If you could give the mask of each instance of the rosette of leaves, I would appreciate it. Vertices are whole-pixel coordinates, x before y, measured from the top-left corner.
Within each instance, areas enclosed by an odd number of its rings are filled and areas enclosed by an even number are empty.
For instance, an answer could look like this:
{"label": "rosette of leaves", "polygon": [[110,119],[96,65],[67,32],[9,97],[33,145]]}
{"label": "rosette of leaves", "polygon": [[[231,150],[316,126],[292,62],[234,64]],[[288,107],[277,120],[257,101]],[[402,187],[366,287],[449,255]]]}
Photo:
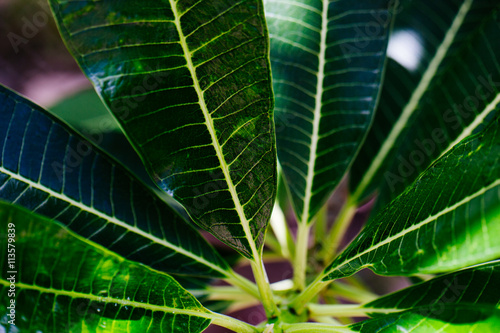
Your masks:
{"label": "rosette of leaves", "polygon": [[[0,221],[5,235],[0,242],[0,325],[5,332],[203,332],[211,323],[238,332],[496,332],[500,324],[500,263],[500,180],[500,40],[499,5],[496,1],[462,0],[436,1],[288,1],[280,0],[206,1],[49,1],[64,42],[131,144],[157,188],[151,188],[109,153],[103,151],[54,115],[7,88],[0,86]],[[409,277],[412,285],[389,295],[377,295],[354,275],[365,267],[380,275]],[[211,234],[230,247],[252,268],[253,281],[235,272],[228,259],[203,238],[200,229]],[[247,323],[215,311],[213,301],[223,301],[218,309],[262,304],[267,319],[259,324]],[[294,279],[270,285],[263,262],[273,255],[291,262]],[[357,209],[371,199],[373,210],[363,229],[344,249],[340,247]],[[350,188],[341,211],[328,215],[328,200],[344,178]],[[177,202],[174,208],[164,199],[166,194]],[[407,43],[415,44],[412,55],[407,54]],[[298,223],[293,233],[286,218]]]}

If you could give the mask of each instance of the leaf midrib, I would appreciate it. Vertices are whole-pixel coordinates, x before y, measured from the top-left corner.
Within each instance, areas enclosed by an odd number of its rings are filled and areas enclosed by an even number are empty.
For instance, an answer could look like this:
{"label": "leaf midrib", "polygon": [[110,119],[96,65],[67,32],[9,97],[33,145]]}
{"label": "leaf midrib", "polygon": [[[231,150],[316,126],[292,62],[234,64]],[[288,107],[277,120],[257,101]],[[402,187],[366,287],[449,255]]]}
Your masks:
{"label": "leaf midrib", "polygon": [[113,216],[110,216],[92,207],[87,206],[73,199],[46,187],[42,184],[35,182],[20,175],[12,172],[6,169],[2,166],[0,166],[0,172],[7,174],[10,177],[26,184],[33,188],[43,191],[51,196],[77,207],[83,211],[87,212],[104,219],[127,230],[146,238],[149,239],[155,243],[160,244],[194,260],[222,274],[227,277],[228,276],[228,272],[191,252],[189,252],[167,241],[167,240],[158,238],[126,223],[126,222],[120,220]]}
{"label": "leaf midrib", "polygon": [[318,56],[319,64],[318,62],[317,85],[315,103],[313,127],[311,138],[310,154],[308,164],[308,170],[306,182],[306,188],[302,214],[300,223],[307,223],[310,217],[309,215],[310,203],[312,195],[312,186],[313,186],[316,157],[316,153],[319,139],[319,131],[321,115],[324,77],[325,77],[324,73],[326,60],[326,44],[328,29],[328,8],[329,2],[326,0],[322,0],[322,19],[320,43],[320,50]]}
{"label": "leaf midrib", "polygon": [[[213,319],[214,317],[211,313],[194,310],[174,308],[172,307],[155,305],[151,304],[111,297],[104,297],[86,293],[41,287],[36,285],[30,285],[17,282],[16,284],[16,289],[34,290],[43,293],[49,293],[58,296],[66,296],[73,299],[80,298],[91,300],[97,302],[119,304],[123,306],[132,306],[136,308],[142,308],[147,310],[164,312],[165,313],[185,314],[209,319]],[[10,282],[0,278],[0,285],[6,286],[10,286]],[[203,311],[203,308],[199,309]]]}
{"label": "leaf midrib", "polygon": [[176,4],[174,0],[169,0],[174,16],[174,22],[179,36],[179,40],[186,60],[186,65],[190,73],[193,80],[193,86],[197,94],[200,108],[205,119],[205,123],[208,130],[222,171],[238,215],[246,237],[250,246],[252,254],[255,259],[259,257],[257,249],[250,229],[249,222],[245,214],[229,172],[229,167],[225,160],[221,145],[219,143],[218,138],[215,132],[215,128],[214,123],[204,98],[203,91],[200,85],[196,72],[196,68],[193,63],[191,55],[193,54],[189,49],[186,41],[186,37],[183,32],[180,20],[182,15],[177,10]]}
{"label": "leaf midrib", "polygon": [[430,84],[453,42],[465,18],[471,7],[474,0],[465,0],[458,12],[440,45],[416,88],[413,92],[408,102],[405,106],[400,116],[392,128],[389,134],[367,170],[361,180],[356,190],[352,196],[353,200],[356,201],[362,198],[363,193],[377,173],[383,162],[391,150],[394,144],[406,126],[409,120],[418,107],[419,103]]}
{"label": "leaf midrib", "polygon": [[474,120],[470,125],[463,129],[461,133],[441,154],[436,160],[444,155],[456,145],[461,141],[473,133],[473,132],[497,106],[500,102],[500,93],[498,93],[492,102],[489,103],[480,114],[478,114]]}
{"label": "leaf midrib", "polygon": [[[403,230],[392,236],[387,238],[379,243],[370,247],[362,252],[357,254],[353,257],[350,257],[349,259],[342,262],[333,267],[323,274],[324,277],[328,275],[333,272],[340,267],[353,261],[360,257],[377,249],[399,238],[404,236],[409,233],[416,230],[429,223],[434,221],[441,216],[453,211],[459,207],[469,202],[479,196],[485,193],[489,190],[497,186],[500,186],[500,178],[488,185],[489,186],[484,187],[472,194],[468,196],[456,203],[442,210],[438,213],[430,216],[419,223],[415,224],[408,228]],[[374,264],[368,263],[361,266],[361,268],[372,266]]]}

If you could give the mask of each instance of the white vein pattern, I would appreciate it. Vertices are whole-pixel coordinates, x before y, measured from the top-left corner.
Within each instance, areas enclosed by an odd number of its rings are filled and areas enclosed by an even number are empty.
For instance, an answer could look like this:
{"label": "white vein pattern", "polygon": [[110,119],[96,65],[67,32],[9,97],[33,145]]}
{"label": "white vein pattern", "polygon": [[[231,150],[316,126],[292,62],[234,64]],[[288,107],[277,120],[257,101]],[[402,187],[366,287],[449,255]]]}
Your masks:
{"label": "white vein pattern", "polygon": [[[95,245],[49,221],[33,216],[30,212],[13,209],[1,209],[0,216],[23,230],[23,237],[16,242],[16,249],[25,264],[30,264],[30,268],[21,266],[16,283],[16,300],[18,319],[15,326],[20,330],[29,330],[57,332],[64,328],[68,331],[80,330],[84,327],[104,327],[101,314],[106,313],[106,329],[116,330],[121,322],[127,323],[127,331],[158,332],[200,332],[210,324],[210,313],[170,276],[134,262],[128,261],[108,250]],[[0,291],[6,292],[10,284],[3,275],[0,279]],[[65,251],[54,252],[54,246],[58,246]],[[4,247],[2,254],[6,256],[8,248]],[[46,277],[48,271],[52,272],[48,282]],[[5,205],[1,208],[11,207]]]}
{"label": "white vein pattern", "polygon": [[497,258],[500,252],[500,246],[489,237],[500,232],[500,212],[498,208],[500,203],[500,117],[498,117],[482,132],[464,141],[451,150],[428,169],[402,194],[376,216],[353,242],[325,271],[329,279],[351,274],[367,266],[381,274],[392,275],[441,272]]}
{"label": "white vein pattern", "polygon": [[[497,282],[500,275],[500,261],[497,260],[480,264],[451,273],[439,276],[428,281],[410,287],[389,295],[380,298],[363,306],[368,308],[391,309],[401,309],[401,310],[427,306],[431,307],[443,304],[463,304],[472,308],[474,305],[496,307],[500,306],[500,301],[495,291]],[[458,295],[459,291],[462,295]]]}
{"label": "white vein pattern", "polygon": [[[271,60],[276,101],[276,112],[278,155],[291,192],[296,213],[301,223],[308,223],[313,219],[319,208],[331,193],[349,166],[371,122],[373,110],[376,104],[383,67],[390,20],[380,30],[376,36],[358,36],[357,31],[365,29],[365,24],[375,15],[390,17],[388,1],[378,1],[354,5],[346,1],[280,1],[267,0],[265,4],[271,40]],[[362,39],[364,46],[359,48]]]}
{"label": "white vein pattern", "polygon": [[[381,193],[375,210],[379,210],[399,194],[424,170],[454,145],[476,131],[485,120],[497,111],[500,75],[500,66],[496,55],[500,46],[494,38],[500,31],[495,21],[500,7],[497,3],[490,3],[468,0],[469,1],[443,2],[422,1],[409,6],[398,17],[395,29],[405,28],[414,31],[424,39],[426,48],[419,68],[415,73],[411,73],[395,62],[390,60],[379,107],[370,133],[354,164],[351,182],[355,197],[360,200],[378,187]],[[401,172],[403,162],[408,168],[409,172]]]}
{"label": "white vein pattern", "polygon": [[[497,282],[500,277],[500,261],[496,260],[464,269],[437,277],[382,297],[363,306],[367,313],[383,313],[388,315],[379,315],[377,319],[370,319],[351,326],[354,331],[366,332],[385,331],[392,328],[399,330],[407,330],[446,331],[445,328],[454,328],[467,329],[467,332],[478,332],[489,331],[498,319],[498,308],[500,304],[496,290],[498,289]],[[475,316],[482,319],[468,324],[456,319],[465,316]],[[493,322],[486,322],[490,316]]]}
{"label": "white vein pattern", "polygon": [[[159,185],[183,205],[196,223],[245,255],[252,256],[251,243],[261,246],[265,228],[272,209],[276,179],[274,136],[272,122],[269,71],[266,55],[266,38],[257,0],[230,2],[208,0],[192,2],[184,0],[165,3],[159,12],[146,9],[155,1],[146,1],[145,8],[138,13],[150,21],[147,33],[142,33],[143,26],[128,14],[133,1],[123,2],[113,10],[123,14],[121,21],[116,23],[106,17],[94,17],[102,5],[98,3],[86,14],[73,21],[67,18],[64,26],[69,36],[80,26],[77,21],[91,20],[96,29],[80,32],[78,41],[69,44],[81,58],[83,67],[113,111]],[[128,29],[135,30],[123,32],[124,39],[100,38],[94,34],[107,36],[116,29]],[[58,7],[58,13],[79,10],[77,3]],[[127,75],[115,76],[116,72],[124,71]]]}
{"label": "white vein pattern", "polygon": [[73,133],[32,104],[4,88],[0,88],[0,118],[2,123],[0,127],[0,200],[11,202],[58,221],[78,234],[112,250],[128,259],[138,261],[160,270],[172,273],[217,276],[225,275],[226,265],[196,231],[145,186],[121,166],[106,158],[99,150],[77,135]]}

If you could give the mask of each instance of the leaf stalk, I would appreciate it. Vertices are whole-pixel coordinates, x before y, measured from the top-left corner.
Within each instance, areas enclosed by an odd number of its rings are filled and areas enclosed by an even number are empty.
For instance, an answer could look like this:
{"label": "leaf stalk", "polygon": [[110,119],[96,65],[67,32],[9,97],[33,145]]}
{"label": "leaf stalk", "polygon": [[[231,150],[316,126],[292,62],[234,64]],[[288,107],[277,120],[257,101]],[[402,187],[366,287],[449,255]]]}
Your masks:
{"label": "leaf stalk", "polygon": [[307,258],[309,239],[311,225],[305,222],[303,222],[298,224],[297,236],[296,253],[294,259],[294,284],[295,290],[302,291],[305,287],[306,280]]}
{"label": "leaf stalk", "polygon": [[279,311],[275,302],[274,301],[274,296],[271,289],[269,281],[267,277],[261,256],[259,256],[251,261],[251,265],[255,280],[257,284],[259,290],[262,303],[268,319],[275,318],[279,315]]}
{"label": "leaf stalk", "polygon": [[335,304],[331,305],[319,304],[312,304],[312,303],[307,306],[311,316],[317,316],[322,317],[322,316],[345,317],[360,317],[367,316],[367,313],[379,313],[386,314],[403,311],[400,309],[385,309],[365,308],[359,304]]}
{"label": "leaf stalk", "polygon": [[324,243],[323,261],[326,265],[330,263],[333,259],[339,249],[340,243],[344,237],[347,230],[356,212],[357,208],[357,203],[352,198],[348,198],[348,199],[342,208],[328,235],[328,236]]}

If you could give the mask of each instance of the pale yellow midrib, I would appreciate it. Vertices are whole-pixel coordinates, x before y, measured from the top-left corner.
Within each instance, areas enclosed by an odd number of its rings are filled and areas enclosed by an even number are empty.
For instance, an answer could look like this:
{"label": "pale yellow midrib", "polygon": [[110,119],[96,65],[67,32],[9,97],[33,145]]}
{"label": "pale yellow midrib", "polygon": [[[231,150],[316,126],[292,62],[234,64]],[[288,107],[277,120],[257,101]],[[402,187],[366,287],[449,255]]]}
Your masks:
{"label": "pale yellow midrib", "polygon": [[319,139],[319,128],[321,116],[324,74],[326,51],[326,42],[328,30],[328,6],[329,2],[327,0],[323,0],[322,3],[323,7],[322,18],[322,22],[320,42],[320,49],[318,59],[317,87],[315,99],[315,103],[313,127],[308,165],[308,172],[306,182],[306,188],[304,200],[303,210],[300,223],[308,223],[309,217],[310,202],[312,197],[312,189],[314,178],[314,173],[316,157],[316,152]]}
{"label": "pale yellow midrib", "polygon": [[[403,230],[396,234],[371,247],[349,259],[344,261],[328,271],[328,272],[323,275],[327,276],[338,268],[350,262],[391,242],[409,233],[418,229],[427,224],[436,220],[441,216],[453,211],[460,206],[469,202],[475,198],[483,194],[489,190],[497,186],[500,186],[500,178],[495,181],[487,186],[482,188],[473,194],[468,196],[456,203],[442,210],[438,213],[430,216],[422,221],[408,228]],[[367,267],[372,264],[366,264],[362,267]]]}
{"label": "pale yellow midrib", "polygon": [[423,76],[403,110],[402,114],[392,128],[387,138],[373,160],[369,168],[364,175],[352,197],[354,201],[360,200],[364,191],[374,177],[396,141],[414,112],[417,108],[420,101],[435,75],[440,65],[444,59],[460,28],[474,0],[465,0],[447,32],[441,44],[435,54]]}
{"label": "pale yellow midrib", "polygon": [[211,137],[213,146],[215,150],[222,170],[238,215],[246,237],[251,248],[252,255],[256,258],[259,258],[259,254],[250,229],[249,222],[245,214],[234,185],[230,176],[229,169],[222,152],[222,148],[219,143],[215,132],[213,120],[206,104],[203,93],[196,74],[196,70],[191,57],[191,53],[187,44],[186,39],[182,30],[180,19],[180,15],[178,11],[174,0],[169,0],[174,16],[174,21],[179,37],[179,41],[183,50],[187,65],[186,65],[190,73],[193,80],[193,85],[198,97],[200,108],[204,116],[206,125]]}
{"label": "pale yellow midrib", "polygon": [[179,247],[163,239],[158,238],[126,223],[113,216],[110,216],[92,207],[87,206],[73,199],[44,186],[42,184],[34,182],[20,175],[14,173],[6,169],[2,166],[0,166],[0,172],[6,174],[10,177],[26,184],[33,188],[43,191],[53,197],[63,201],[84,211],[92,214],[110,222],[136,234],[140,235],[145,238],[149,239],[153,242],[162,245],[175,251],[183,255],[191,258],[212,269],[221,273],[225,276],[228,276],[228,272],[198,256]]}
{"label": "pale yellow midrib", "polygon": [[[119,304],[122,306],[132,306],[137,308],[141,308],[154,311],[158,311],[166,313],[184,314],[211,319],[214,317],[211,313],[207,312],[201,307],[200,311],[186,309],[182,309],[164,306],[155,305],[128,300],[110,297],[105,297],[84,293],[50,288],[46,288],[34,285],[30,285],[23,283],[19,283],[15,283],[16,288],[27,290],[34,290],[43,293],[48,293],[60,296],[66,296],[73,299],[80,298],[91,300],[97,302]],[[0,278],[0,285],[9,286],[10,282]]]}
{"label": "pale yellow midrib", "polygon": [[445,154],[461,141],[467,137],[472,134],[472,133],[485,119],[491,111],[493,111],[500,102],[500,92],[491,103],[489,103],[481,113],[477,115],[473,122],[468,126],[464,128],[460,135],[442,152],[439,158]]}

